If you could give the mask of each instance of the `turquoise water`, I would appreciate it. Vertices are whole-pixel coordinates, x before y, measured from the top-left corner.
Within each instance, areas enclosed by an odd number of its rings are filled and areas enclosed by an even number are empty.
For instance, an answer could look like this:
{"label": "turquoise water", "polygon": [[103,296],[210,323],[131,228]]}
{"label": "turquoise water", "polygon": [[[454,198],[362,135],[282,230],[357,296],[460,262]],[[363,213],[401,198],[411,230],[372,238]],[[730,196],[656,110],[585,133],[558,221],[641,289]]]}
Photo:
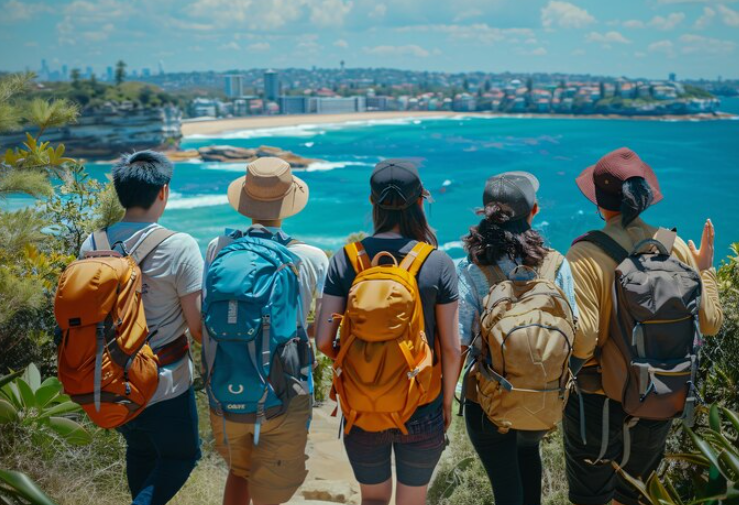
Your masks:
{"label": "turquoise water", "polygon": [[[420,160],[422,179],[436,200],[426,208],[432,225],[437,230],[441,246],[454,257],[462,257],[460,238],[477,220],[473,210],[480,205],[484,181],[493,174],[510,170],[528,170],[541,180],[540,200],[541,212],[535,224],[554,247],[565,251],[573,238],[602,224],[593,207],[580,193],[573,180],[585,168],[607,152],[625,145],[635,150],[655,169],[665,195],[664,201],[648,211],[645,219],[655,224],[677,228],[683,237],[698,240],[705,218],[712,217],[717,229],[717,257],[726,256],[730,242],[739,241],[739,220],[735,199],[739,184],[739,121],[677,122],[491,118],[448,118],[444,119],[379,121],[338,125],[314,125],[226,134],[216,138],[187,138],[183,145],[184,149],[220,143],[246,147],[272,145],[326,161],[298,174],[310,185],[311,199],[305,211],[290,220],[285,228],[296,237],[326,249],[337,249],[352,231],[371,231],[371,209],[368,199],[368,179],[374,163],[385,157],[411,157]],[[179,163],[172,183],[173,197],[163,219],[163,225],[191,233],[203,247],[226,226],[243,226],[246,222],[227,205],[225,195],[229,182],[245,172],[242,165]],[[88,166],[93,175],[102,177],[110,165],[97,164]],[[725,101],[724,110],[739,112],[739,99]]]}

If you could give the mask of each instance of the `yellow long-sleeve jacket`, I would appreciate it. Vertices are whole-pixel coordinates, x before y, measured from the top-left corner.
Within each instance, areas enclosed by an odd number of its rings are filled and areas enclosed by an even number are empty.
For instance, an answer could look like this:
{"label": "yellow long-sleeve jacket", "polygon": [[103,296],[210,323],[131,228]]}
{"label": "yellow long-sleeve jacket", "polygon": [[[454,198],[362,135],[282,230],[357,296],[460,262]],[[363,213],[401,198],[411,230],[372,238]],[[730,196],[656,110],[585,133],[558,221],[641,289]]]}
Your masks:
{"label": "yellow long-sleeve jacket", "polygon": [[[607,339],[612,307],[612,290],[616,265],[614,260],[595,244],[583,241],[573,244],[566,256],[570,264],[575,284],[575,295],[580,315],[578,329],[573,348],[573,356],[586,361],[585,366],[597,365],[593,357],[596,346],[603,344],[603,339]],[[715,335],[719,330],[723,322],[723,311],[719,301],[718,287],[715,268],[700,272],[703,283],[703,290],[700,311],[700,330],[705,335]],[[654,237],[658,229],[637,218],[625,228],[621,225],[621,215],[609,219],[603,231],[629,251],[641,240]],[[697,270],[697,266],[687,244],[678,237],[675,241],[672,254],[683,263],[690,265]]]}

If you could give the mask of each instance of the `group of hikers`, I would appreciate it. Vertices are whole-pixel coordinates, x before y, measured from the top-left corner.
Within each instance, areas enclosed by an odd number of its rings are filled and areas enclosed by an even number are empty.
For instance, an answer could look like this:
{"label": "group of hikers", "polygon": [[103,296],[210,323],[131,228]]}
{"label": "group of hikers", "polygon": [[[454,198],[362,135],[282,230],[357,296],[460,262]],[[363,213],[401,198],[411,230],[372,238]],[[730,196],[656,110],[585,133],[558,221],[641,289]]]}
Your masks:
{"label": "group of hikers", "polygon": [[146,150],[125,156],[112,170],[113,185],[126,214],[121,222],[89,235],[77,260],[62,273],[56,296],[59,376],[66,390],[99,426],[117,429],[125,439],[128,483],[134,505],[166,504],[185,483],[201,455],[189,336],[202,344],[202,370],[215,446],[229,466],[223,505],[278,504],[289,501],[307,477],[306,448],[312,415],[314,346],[333,361],[332,397],[337,403],[338,428],[365,504],[389,504],[395,487],[396,504],[425,504],[427,488],[444,449],[457,395],[469,438],[487,471],[497,505],[540,505],[543,466],[538,445],[561,421],[570,501],[575,505],[639,504],[639,493],[614,467],[644,479],[661,464],[672,419],[689,420],[698,400],[695,383],[701,337],[718,333],[723,317],[713,265],[714,226],[707,220],[699,247],[642,220],[640,214],[663,198],[655,173],[634,151],[624,148],[609,153],[578,176],[576,184],[606,224],[576,239],[565,256],[549,247],[532,223],[541,210],[537,201],[538,179],[528,172],[507,172],[482,180],[481,221],[463,238],[467,256],[457,264],[440,248],[423,209],[429,195],[413,162],[388,159],[377,164],[369,178],[374,233],[328,256],[317,248],[292,238],[282,225],[309,204],[309,189],[284,160],[267,157],[248,163],[245,174],[228,186],[228,202],[251,223],[212,239],[203,260],[197,242],[186,233],[170,231],[157,224],[167,206],[174,166],[164,155]]}

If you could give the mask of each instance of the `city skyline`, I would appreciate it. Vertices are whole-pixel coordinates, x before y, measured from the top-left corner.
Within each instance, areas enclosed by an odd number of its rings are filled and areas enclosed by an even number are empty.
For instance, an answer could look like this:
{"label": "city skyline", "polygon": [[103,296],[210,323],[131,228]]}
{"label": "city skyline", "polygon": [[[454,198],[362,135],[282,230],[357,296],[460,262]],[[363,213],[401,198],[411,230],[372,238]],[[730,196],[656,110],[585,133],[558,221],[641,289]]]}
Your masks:
{"label": "city skyline", "polygon": [[0,70],[37,69],[39,60],[46,59],[50,68],[81,68],[85,74],[89,66],[100,76],[119,59],[126,60],[130,69],[158,71],[225,70],[248,68],[320,67],[337,69],[343,60],[347,67],[387,67],[428,71],[543,72],[585,73],[615,76],[622,75],[664,79],[672,71],[685,78],[739,78],[739,67],[733,64],[739,51],[739,3],[735,0],[627,0],[616,3],[593,0],[527,0],[525,9],[511,0],[460,0],[453,3],[436,0],[396,0],[386,3],[367,0],[189,0],[185,2],[124,0],[0,0],[0,44],[13,43],[14,51],[0,52]]}

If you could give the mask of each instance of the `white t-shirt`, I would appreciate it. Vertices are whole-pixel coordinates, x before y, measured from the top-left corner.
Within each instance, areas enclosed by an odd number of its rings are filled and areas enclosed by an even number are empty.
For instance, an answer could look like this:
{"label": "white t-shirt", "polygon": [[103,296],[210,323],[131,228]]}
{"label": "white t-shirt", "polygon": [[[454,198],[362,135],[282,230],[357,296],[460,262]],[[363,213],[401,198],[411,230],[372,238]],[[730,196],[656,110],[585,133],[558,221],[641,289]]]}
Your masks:
{"label": "white t-shirt", "polygon": [[[157,330],[150,343],[154,351],[173,341],[185,333],[188,327],[179,299],[200,290],[203,276],[203,262],[198,243],[187,233],[178,233],[164,240],[140,265],[142,273],[142,297],[148,327],[150,331]],[[192,364],[188,354],[187,358],[160,368],[158,387],[148,406],[164,400],[172,399],[186,392],[192,383]],[[152,231],[160,227],[157,223],[121,222],[108,227],[108,238],[111,246],[118,242],[125,242],[132,249]],[[80,255],[93,250],[93,241],[90,235],[83,244]]]}
{"label": "white t-shirt", "polygon": [[[313,298],[318,298],[322,296],[329,263],[326,253],[316,247],[301,243],[295,243],[288,246],[288,249],[299,257],[301,261],[298,265],[299,279],[299,287],[304,314],[302,314],[304,326],[306,322]],[[205,263],[205,273],[216,255],[219,240],[225,237],[219,237],[211,241],[207,249]],[[277,228],[268,228],[273,234],[283,230]],[[203,286],[203,297],[206,296],[204,284]],[[231,242],[227,241],[224,246]]]}

